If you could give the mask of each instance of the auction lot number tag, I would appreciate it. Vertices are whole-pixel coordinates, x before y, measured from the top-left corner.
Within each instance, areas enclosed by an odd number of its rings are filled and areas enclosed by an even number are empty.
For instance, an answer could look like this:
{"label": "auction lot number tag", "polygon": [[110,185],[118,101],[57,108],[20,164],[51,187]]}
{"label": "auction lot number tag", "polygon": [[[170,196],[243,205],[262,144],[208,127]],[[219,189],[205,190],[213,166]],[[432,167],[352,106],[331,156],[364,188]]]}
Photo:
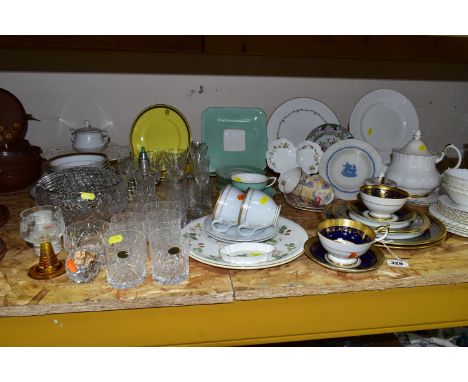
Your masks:
{"label": "auction lot number tag", "polygon": [[390,259],[386,261],[389,266],[396,267],[400,267],[404,268],[409,267],[409,263],[403,260]]}

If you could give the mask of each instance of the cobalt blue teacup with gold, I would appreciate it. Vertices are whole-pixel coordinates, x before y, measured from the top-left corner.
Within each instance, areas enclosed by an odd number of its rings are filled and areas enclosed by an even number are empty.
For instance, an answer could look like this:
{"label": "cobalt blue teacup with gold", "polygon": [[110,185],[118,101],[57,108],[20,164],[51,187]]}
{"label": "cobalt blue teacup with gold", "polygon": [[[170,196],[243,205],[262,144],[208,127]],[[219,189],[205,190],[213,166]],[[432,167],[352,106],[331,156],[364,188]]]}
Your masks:
{"label": "cobalt blue teacup with gold", "polygon": [[327,252],[326,257],[328,261],[344,266],[352,266],[356,265],[360,262],[359,257],[368,251],[372,244],[378,241],[384,240],[387,236],[389,231],[389,226],[380,226],[375,229],[356,221],[352,220],[339,218],[340,219],[328,219],[320,223],[317,228],[317,232],[320,242]]}

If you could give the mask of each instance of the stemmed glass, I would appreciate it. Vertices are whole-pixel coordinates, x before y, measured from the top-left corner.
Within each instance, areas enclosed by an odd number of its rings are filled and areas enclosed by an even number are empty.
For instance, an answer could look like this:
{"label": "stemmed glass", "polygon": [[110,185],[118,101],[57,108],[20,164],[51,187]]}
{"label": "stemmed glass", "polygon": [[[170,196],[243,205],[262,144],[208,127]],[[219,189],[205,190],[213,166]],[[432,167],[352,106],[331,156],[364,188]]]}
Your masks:
{"label": "stemmed glass", "polygon": [[24,240],[31,243],[40,245],[40,254],[39,263],[29,269],[28,274],[32,279],[50,279],[65,273],[64,261],[58,260],[56,255],[52,246],[52,242],[60,239],[64,232],[65,226],[62,210],[55,206],[46,205],[27,209],[21,212],[20,233]]}
{"label": "stemmed glass", "polygon": [[208,145],[204,142],[192,141],[190,145],[189,150],[190,158],[192,159],[204,157],[206,154],[208,149]]}

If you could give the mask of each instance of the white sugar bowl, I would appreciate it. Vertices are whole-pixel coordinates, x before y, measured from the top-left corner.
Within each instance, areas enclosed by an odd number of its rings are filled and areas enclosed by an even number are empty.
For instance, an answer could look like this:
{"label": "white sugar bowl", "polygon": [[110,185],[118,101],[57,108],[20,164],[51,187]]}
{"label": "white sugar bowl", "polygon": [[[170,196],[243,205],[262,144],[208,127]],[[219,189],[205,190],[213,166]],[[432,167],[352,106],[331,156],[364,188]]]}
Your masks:
{"label": "white sugar bowl", "polygon": [[70,129],[70,137],[72,144],[74,150],[78,152],[100,152],[106,148],[110,140],[106,130],[102,130],[88,125],[88,126],[78,129]]}

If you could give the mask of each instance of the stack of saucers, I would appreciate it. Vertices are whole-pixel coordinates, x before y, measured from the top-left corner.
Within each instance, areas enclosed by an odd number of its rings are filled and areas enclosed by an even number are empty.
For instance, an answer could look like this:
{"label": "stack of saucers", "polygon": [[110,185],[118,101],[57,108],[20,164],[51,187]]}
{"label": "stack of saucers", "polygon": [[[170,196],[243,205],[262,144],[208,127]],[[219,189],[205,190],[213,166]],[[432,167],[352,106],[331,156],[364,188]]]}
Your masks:
{"label": "stack of saucers", "polygon": [[77,153],[75,154],[66,154],[54,157],[49,160],[48,165],[48,170],[51,172],[55,172],[65,170],[76,167],[91,167],[104,169],[109,167],[109,163],[108,159],[106,155],[101,153]]}
{"label": "stack of saucers", "polygon": [[448,195],[441,195],[436,203],[429,207],[429,212],[444,223],[448,231],[461,236],[468,237],[468,169],[450,169],[445,171],[441,178],[441,182]]}

